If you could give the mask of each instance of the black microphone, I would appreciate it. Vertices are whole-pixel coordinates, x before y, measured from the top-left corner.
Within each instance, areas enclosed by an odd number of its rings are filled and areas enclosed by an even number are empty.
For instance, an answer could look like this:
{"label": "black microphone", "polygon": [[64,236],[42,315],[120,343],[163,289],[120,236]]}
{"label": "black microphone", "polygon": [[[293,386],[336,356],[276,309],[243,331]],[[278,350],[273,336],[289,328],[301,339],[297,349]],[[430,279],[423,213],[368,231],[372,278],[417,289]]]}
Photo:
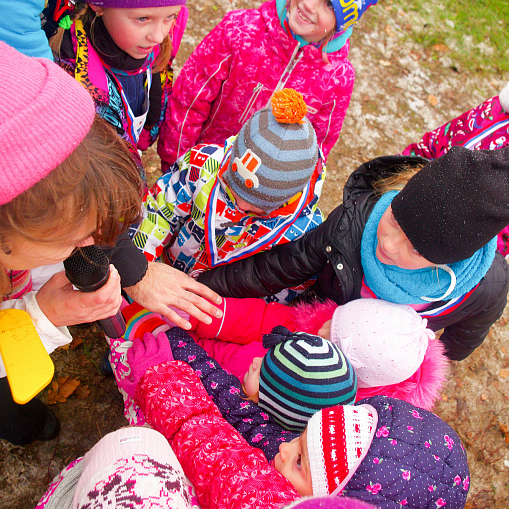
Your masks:
{"label": "black microphone", "polygon": [[[108,257],[100,248],[95,245],[90,245],[78,249],[68,258],[63,262],[66,275],[70,282],[79,290],[83,292],[92,292],[97,290],[103,286],[108,281],[110,273],[109,268],[110,263]],[[124,319],[119,309],[115,316],[102,319],[97,321],[108,337],[113,339],[121,337],[125,333],[126,327]]]}

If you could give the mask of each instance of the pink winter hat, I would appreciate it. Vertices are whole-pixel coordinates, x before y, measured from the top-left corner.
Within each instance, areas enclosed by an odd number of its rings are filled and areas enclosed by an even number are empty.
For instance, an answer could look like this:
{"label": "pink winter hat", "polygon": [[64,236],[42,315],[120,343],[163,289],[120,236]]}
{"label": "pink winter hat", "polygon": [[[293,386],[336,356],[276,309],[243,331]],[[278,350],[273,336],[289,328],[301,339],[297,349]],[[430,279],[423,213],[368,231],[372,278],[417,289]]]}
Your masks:
{"label": "pink winter hat", "polygon": [[0,205],[6,204],[31,187],[46,176],[70,155],[83,139],[89,130],[95,115],[94,104],[88,92],[75,80],[56,64],[45,58],[35,58],[26,56],[0,41]]}
{"label": "pink winter hat", "polygon": [[406,305],[392,303],[377,299],[366,298],[352,301],[336,309],[332,318],[330,340],[337,345],[350,361],[357,375],[359,387],[376,387],[399,383],[407,379],[416,372],[422,362],[430,340],[434,339],[435,334],[427,328],[427,320],[420,317],[414,309]]}

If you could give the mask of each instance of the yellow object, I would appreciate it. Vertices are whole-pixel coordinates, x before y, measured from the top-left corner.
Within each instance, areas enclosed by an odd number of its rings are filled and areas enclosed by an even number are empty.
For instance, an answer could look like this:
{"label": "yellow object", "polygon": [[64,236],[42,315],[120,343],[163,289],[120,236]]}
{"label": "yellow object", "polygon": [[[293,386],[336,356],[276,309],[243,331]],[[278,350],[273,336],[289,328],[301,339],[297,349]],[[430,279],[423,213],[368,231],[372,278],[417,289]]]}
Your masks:
{"label": "yellow object", "polygon": [[14,309],[0,310],[0,352],[6,371],[13,398],[18,404],[25,404],[49,384],[53,377],[54,371],[53,363],[42,343],[29,315],[25,311]]}

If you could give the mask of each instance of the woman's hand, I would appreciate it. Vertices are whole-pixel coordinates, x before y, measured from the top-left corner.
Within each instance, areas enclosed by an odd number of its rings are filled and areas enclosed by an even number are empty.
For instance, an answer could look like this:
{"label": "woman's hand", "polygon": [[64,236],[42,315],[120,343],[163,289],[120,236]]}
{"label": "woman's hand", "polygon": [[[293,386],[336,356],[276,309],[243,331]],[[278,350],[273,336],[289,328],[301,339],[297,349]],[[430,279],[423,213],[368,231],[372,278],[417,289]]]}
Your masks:
{"label": "woman's hand", "polygon": [[187,320],[168,307],[172,306],[185,312],[202,322],[210,324],[212,320],[208,315],[212,315],[218,318],[222,318],[222,311],[210,303],[222,303],[221,297],[204,285],[199,283],[183,272],[163,263],[149,262],[147,272],[141,281],[135,285],[124,289],[130,297],[150,311],[159,313],[169,319],[181,328],[189,330],[192,326]]}
{"label": "woman's hand", "polygon": [[75,290],[65,275],[65,272],[60,272],[52,276],[40,289],[35,296],[41,310],[56,327],[73,325],[92,322],[115,315],[119,308],[122,300],[119,274],[113,265],[110,265],[110,277],[104,286],[94,292],[87,293]]}

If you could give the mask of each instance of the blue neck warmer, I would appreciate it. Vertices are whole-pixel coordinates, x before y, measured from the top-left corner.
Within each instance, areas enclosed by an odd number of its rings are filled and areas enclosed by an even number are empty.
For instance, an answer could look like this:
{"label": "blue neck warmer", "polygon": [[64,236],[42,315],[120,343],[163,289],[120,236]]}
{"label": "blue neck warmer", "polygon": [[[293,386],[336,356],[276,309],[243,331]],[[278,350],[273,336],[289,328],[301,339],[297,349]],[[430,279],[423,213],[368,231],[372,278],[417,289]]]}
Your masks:
{"label": "blue neck warmer", "polygon": [[340,50],[346,43],[352,33],[352,26],[340,33],[335,33],[325,47],[321,48],[323,41],[310,43],[306,41],[301,37],[293,33],[288,25],[288,15],[286,7],[287,3],[287,0],[276,0],[276,7],[281,26],[285,32],[289,33],[294,39],[298,41],[301,48],[309,44],[326,53],[332,53]]}
{"label": "blue neck warmer", "polygon": [[[376,258],[377,238],[377,230],[380,219],[398,192],[392,191],[384,194],[376,204],[367,222],[363,232],[361,244],[361,261],[367,284],[377,297],[394,303],[407,304],[429,304],[429,300],[423,299],[439,300],[447,291],[451,284],[451,277],[449,273],[438,266],[415,270],[402,269],[396,266],[383,264]],[[488,271],[494,259],[496,248],[496,237],[468,259],[448,265],[456,277],[456,284],[451,293],[447,296],[447,300],[462,296],[474,288]]]}

